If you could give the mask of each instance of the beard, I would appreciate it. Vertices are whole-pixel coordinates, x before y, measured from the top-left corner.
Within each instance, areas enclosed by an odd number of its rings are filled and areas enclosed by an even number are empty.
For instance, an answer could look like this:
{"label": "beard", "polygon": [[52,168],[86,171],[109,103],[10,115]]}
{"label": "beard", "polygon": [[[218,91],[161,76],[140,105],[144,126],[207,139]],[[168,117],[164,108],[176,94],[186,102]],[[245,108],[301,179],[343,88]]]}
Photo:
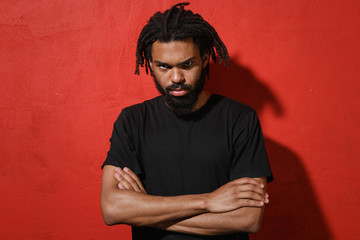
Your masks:
{"label": "beard", "polygon": [[[191,113],[197,101],[200,94],[203,90],[204,85],[206,77],[205,78],[205,73],[204,69],[201,73],[200,77],[195,83],[194,87],[188,84],[178,83],[180,84],[175,83],[169,86],[164,89],[159,83],[154,74],[152,74],[157,90],[165,97],[165,101],[167,106],[173,111],[175,115],[179,116],[183,116]],[[174,96],[170,94],[170,90],[171,91],[175,89],[179,89],[188,91],[187,95],[181,96]]]}

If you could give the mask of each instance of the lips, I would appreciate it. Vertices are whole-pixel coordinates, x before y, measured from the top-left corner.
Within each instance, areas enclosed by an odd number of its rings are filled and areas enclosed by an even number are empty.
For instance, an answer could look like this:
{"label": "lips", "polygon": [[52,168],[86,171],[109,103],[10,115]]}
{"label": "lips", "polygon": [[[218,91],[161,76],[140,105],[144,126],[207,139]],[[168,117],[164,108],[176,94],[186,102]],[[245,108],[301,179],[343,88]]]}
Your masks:
{"label": "lips", "polygon": [[187,90],[186,90],[179,88],[180,89],[175,89],[170,91],[170,94],[176,97],[183,96],[187,94]]}
{"label": "lips", "polygon": [[166,88],[166,91],[171,95],[175,97],[179,97],[184,96],[190,92],[192,88],[191,87],[190,85],[179,83],[181,84],[178,84],[174,83]]}

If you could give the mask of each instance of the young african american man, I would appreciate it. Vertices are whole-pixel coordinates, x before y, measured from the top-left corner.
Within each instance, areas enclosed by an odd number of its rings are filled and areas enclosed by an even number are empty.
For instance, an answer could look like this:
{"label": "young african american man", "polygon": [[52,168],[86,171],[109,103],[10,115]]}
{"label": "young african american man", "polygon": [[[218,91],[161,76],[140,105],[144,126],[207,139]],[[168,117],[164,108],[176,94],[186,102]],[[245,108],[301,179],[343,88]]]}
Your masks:
{"label": "young african american man", "polygon": [[139,67],[145,67],[146,73],[150,72],[161,95],[150,100],[123,109],[114,125],[109,152],[103,166],[101,197],[101,207],[105,223],[109,225],[120,224],[132,225],[132,236],[134,240],[143,239],[149,240],[212,239],[248,239],[248,232],[257,232],[260,227],[265,203],[269,203],[269,197],[266,191],[267,182],[273,180],[265,149],[262,132],[256,112],[249,106],[222,96],[206,92],[203,88],[206,79],[209,75],[209,64],[210,58],[216,61],[216,55],[227,65],[229,56],[226,48],[213,27],[199,15],[183,8],[189,3],[180,3],[165,11],[155,13],[144,27],[138,40],[136,55],[137,59],[135,73],[139,75]]}

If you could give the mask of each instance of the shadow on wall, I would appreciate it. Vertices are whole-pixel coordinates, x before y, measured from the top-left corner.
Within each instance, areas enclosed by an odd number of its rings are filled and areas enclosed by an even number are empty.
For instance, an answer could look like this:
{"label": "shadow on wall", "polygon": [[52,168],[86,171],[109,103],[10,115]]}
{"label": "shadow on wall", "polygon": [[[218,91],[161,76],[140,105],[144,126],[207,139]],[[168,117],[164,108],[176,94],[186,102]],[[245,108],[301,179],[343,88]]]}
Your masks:
{"label": "shadow on wall", "polygon": [[[332,239],[331,234],[322,215],[321,210],[306,172],[299,157],[290,149],[272,139],[265,136],[265,142],[274,178],[274,182],[270,183],[268,189],[270,197],[270,204],[266,208],[261,231],[255,235],[251,235],[251,239],[289,239],[294,240],[301,239]],[[211,64],[210,69],[210,77],[206,87],[210,91],[221,94],[245,103],[256,109],[258,115],[261,115],[265,107],[270,106],[277,117],[281,117],[285,112],[281,104],[266,85],[259,80],[249,69],[231,60],[230,60],[228,69],[222,64]]]}

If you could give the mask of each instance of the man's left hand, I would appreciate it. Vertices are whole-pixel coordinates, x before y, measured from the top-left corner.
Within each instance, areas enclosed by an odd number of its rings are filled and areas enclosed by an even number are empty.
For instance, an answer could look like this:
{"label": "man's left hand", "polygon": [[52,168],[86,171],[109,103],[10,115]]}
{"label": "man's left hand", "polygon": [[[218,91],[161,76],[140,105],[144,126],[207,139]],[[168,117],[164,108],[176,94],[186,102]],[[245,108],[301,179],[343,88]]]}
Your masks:
{"label": "man's left hand", "polygon": [[124,190],[130,190],[135,191],[141,193],[147,193],[140,180],[136,174],[132,172],[129,168],[125,167],[122,169],[117,167],[116,169],[115,167],[115,174],[114,176],[119,183],[118,184],[118,188]]}

